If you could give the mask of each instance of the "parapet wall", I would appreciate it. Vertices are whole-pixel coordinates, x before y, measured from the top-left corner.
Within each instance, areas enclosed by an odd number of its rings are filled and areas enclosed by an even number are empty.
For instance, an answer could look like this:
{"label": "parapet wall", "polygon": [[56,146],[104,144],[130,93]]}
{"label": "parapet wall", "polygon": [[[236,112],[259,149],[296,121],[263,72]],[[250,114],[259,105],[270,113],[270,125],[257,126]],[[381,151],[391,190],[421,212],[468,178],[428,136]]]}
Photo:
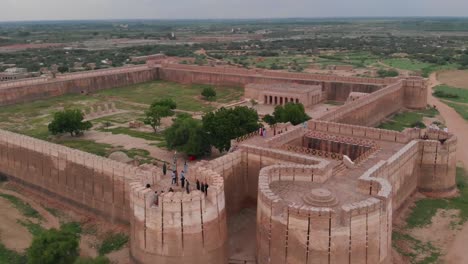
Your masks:
{"label": "parapet wall", "polygon": [[18,181],[36,191],[56,198],[75,207],[83,209],[103,217],[111,222],[129,223],[128,207],[129,203],[127,183],[135,178],[138,172],[135,167],[116,162],[87,153],[24,136],[0,130],[0,174],[5,175],[13,180]]}
{"label": "parapet wall", "polygon": [[149,68],[145,66],[140,66],[136,67],[127,67],[109,70],[95,71],[62,75],[54,79],[50,79],[45,82],[43,78],[36,80],[30,80],[24,82],[20,81],[6,85],[0,85],[0,106],[22,103],[42,99],[73,93],[80,93],[85,94],[96,91],[128,85],[146,82],[158,79],[158,68]]}
{"label": "parapet wall", "polygon": [[155,205],[155,197],[152,190],[144,187],[144,182],[138,180],[131,183],[130,203],[132,215],[131,222],[131,259],[136,263],[156,263],[167,264],[190,263],[227,263],[227,232],[224,187],[224,180],[215,172],[204,168],[196,167],[190,169],[188,173],[191,182],[199,181],[209,183],[209,190],[207,195],[197,190],[193,190],[189,193],[183,192],[172,192],[159,194],[159,203]]}

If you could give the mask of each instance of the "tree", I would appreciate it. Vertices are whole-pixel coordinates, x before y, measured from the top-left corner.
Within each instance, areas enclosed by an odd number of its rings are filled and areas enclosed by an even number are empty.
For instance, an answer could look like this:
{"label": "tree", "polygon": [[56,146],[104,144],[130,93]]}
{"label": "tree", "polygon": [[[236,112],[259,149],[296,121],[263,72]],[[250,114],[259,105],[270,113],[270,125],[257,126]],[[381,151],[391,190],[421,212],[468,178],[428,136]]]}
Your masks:
{"label": "tree", "polygon": [[[291,122],[291,124],[296,125],[297,125],[306,121],[310,119],[310,118],[305,112],[304,106],[302,104],[298,103],[288,103],[283,106],[276,106],[273,115],[275,124],[279,122],[284,123]],[[274,121],[270,119],[269,121]]]}
{"label": "tree", "polygon": [[29,248],[27,253],[28,257],[28,264],[66,264],[73,263],[77,258],[79,254],[78,250],[79,240],[79,234],[64,230],[51,229],[43,232],[34,238],[30,248]]}
{"label": "tree", "polygon": [[56,69],[61,73],[64,73],[69,71],[69,67],[67,66],[60,66]]}
{"label": "tree", "polygon": [[211,145],[221,151],[229,150],[231,140],[241,136],[255,131],[261,127],[261,124],[257,121],[259,120],[257,112],[253,109],[248,107],[243,106],[241,107],[236,107],[232,109],[221,108],[215,112],[211,112],[202,117],[204,131],[206,132]]}
{"label": "tree", "polygon": [[88,130],[92,127],[92,123],[88,121],[83,122],[84,118],[83,114],[80,110],[74,109],[70,109],[54,113],[54,118],[52,122],[48,126],[48,130],[54,135],[65,133],[70,133],[71,136],[75,136],[80,135],[83,131]]}
{"label": "tree", "polygon": [[270,126],[276,124],[277,122],[274,116],[273,116],[269,114],[268,114],[263,117],[263,121],[270,125]]}
{"label": "tree", "polygon": [[207,137],[205,131],[204,133],[202,122],[194,119],[188,115],[179,115],[174,121],[173,125],[165,131],[165,138],[169,149],[178,151],[183,152],[189,155],[198,156],[202,156],[205,154],[210,152],[210,144]]}
{"label": "tree", "polygon": [[377,71],[378,76],[382,78],[387,77],[395,77],[399,76],[399,75],[398,71],[397,71],[393,69],[388,70],[382,69],[381,69]]}
{"label": "tree", "polygon": [[152,103],[151,106],[166,106],[171,110],[173,110],[177,108],[177,104],[171,99],[160,99],[162,100],[157,100]]}
{"label": "tree", "polygon": [[213,99],[217,95],[215,90],[211,87],[208,87],[204,88],[201,94],[201,95],[205,97],[205,99]]}
{"label": "tree", "polygon": [[160,125],[161,121],[161,119],[165,117],[172,116],[174,113],[174,108],[175,110],[177,106],[176,104],[173,100],[169,99],[161,99],[163,100],[158,100],[153,102],[145,113],[144,123],[151,126],[156,134],[157,129]]}

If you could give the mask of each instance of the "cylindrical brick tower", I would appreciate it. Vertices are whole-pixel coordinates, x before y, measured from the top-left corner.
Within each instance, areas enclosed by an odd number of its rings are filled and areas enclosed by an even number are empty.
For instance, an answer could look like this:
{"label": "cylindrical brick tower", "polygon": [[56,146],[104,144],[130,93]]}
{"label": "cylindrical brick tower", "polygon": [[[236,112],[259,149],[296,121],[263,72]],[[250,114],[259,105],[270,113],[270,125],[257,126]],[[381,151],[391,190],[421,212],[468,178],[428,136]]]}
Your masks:
{"label": "cylindrical brick tower", "polygon": [[457,140],[455,136],[438,130],[428,130],[427,134],[430,140],[422,140],[420,144],[420,150],[421,156],[419,174],[419,190],[426,195],[436,197],[449,197],[456,194],[456,160]]}
{"label": "cylindrical brick tower", "polygon": [[223,179],[213,171],[195,167],[189,172],[189,181],[194,182],[198,179],[209,184],[209,191],[207,196],[202,192],[195,190],[189,193],[183,192],[171,192],[159,196],[159,203],[156,207],[154,200],[154,192],[146,187],[139,181],[130,184],[131,192],[130,196],[131,218],[131,240],[130,245],[131,259],[133,263],[148,263],[169,264],[192,263],[227,263],[227,230]]}

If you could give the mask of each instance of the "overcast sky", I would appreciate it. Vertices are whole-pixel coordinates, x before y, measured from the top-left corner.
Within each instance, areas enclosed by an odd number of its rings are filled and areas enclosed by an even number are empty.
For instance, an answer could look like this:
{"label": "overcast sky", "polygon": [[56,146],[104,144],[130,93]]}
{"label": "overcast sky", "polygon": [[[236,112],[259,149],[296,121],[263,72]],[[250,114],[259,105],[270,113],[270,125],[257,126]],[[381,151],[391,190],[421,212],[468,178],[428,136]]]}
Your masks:
{"label": "overcast sky", "polygon": [[336,17],[375,16],[468,16],[468,0],[0,0],[0,21],[25,20],[58,20],[81,19],[126,19],[130,18],[169,19],[194,18],[198,19],[209,18],[269,18],[292,17]]}

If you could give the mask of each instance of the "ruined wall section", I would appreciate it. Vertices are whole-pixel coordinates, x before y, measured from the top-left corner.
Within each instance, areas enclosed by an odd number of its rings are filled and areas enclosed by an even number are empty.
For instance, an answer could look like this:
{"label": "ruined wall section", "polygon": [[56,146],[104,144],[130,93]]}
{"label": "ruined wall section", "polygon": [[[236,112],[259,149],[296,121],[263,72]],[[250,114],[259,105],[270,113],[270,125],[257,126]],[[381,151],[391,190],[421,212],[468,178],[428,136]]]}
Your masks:
{"label": "ruined wall section", "polygon": [[189,168],[188,178],[192,183],[197,180],[209,183],[209,190],[207,195],[197,190],[193,190],[189,193],[183,192],[170,192],[159,195],[159,204],[155,204],[155,197],[152,190],[144,187],[144,182],[139,180],[131,183],[130,203],[131,209],[131,258],[134,263],[155,263],[168,264],[191,263],[227,263],[227,232],[224,187],[224,181],[216,172],[200,167]]}
{"label": "ruined wall section", "polygon": [[[389,185],[379,186],[380,191],[373,193],[374,196],[362,201],[343,205],[339,208],[323,207],[316,207],[305,205],[301,206],[290,204],[274,193],[269,186],[273,181],[301,181],[306,182],[314,180],[304,175],[297,175],[302,169],[295,168],[295,165],[277,165],[264,168],[260,171],[257,217],[257,263],[348,263],[390,263],[391,245],[391,201],[387,201],[392,189]],[[318,175],[326,171],[319,165],[312,165]]]}
{"label": "ruined wall section", "polygon": [[0,106],[22,103],[42,99],[73,93],[79,94],[80,93],[85,94],[101,90],[129,85],[151,81],[158,79],[158,68],[138,67],[130,67],[117,69],[92,72],[78,73],[64,75],[47,81],[33,82],[25,84],[18,82],[19,86],[13,85],[6,87],[0,87]]}
{"label": "ruined wall section", "polygon": [[137,176],[137,168],[100,157],[87,153],[24,136],[0,130],[0,173],[23,184],[39,194],[44,194],[66,203],[76,208],[86,210],[111,222],[119,222],[128,223],[129,219],[128,210],[129,206],[128,193],[128,182]]}

